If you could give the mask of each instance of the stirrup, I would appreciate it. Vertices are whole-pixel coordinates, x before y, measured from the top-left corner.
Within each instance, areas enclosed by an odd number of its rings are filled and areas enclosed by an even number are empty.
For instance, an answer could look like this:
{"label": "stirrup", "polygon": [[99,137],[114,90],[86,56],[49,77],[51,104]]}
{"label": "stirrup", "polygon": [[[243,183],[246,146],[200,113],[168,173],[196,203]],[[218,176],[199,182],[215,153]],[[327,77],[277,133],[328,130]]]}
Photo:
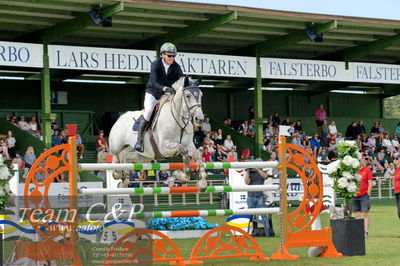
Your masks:
{"label": "stirrup", "polygon": [[134,150],[141,153],[144,151],[144,147],[143,143],[144,145],[143,140],[141,145],[137,145],[139,144],[139,141],[137,141],[137,143],[135,145]]}

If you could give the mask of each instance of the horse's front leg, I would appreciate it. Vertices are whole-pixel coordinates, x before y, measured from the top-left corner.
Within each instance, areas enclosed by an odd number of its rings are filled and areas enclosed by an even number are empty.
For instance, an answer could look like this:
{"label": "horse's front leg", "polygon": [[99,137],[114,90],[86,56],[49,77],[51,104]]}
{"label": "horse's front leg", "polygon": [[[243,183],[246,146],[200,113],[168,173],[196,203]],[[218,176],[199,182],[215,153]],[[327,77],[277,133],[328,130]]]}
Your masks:
{"label": "horse's front leg", "polygon": [[199,167],[199,179],[198,186],[199,190],[203,192],[206,190],[207,186],[207,182],[206,178],[207,176],[203,162],[201,154],[198,149],[197,150],[194,144],[195,143],[191,143],[188,148],[189,153],[193,158],[198,165]]}
{"label": "horse's front leg", "polygon": [[181,154],[184,164],[183,174],[181,174],[180,179],[181,183],[183,184],[187,184],[190,179],[190,168],[188,154],[188,149],[180,143],[165,141],[164,144],[169,153],[174,153],[178,152]]}

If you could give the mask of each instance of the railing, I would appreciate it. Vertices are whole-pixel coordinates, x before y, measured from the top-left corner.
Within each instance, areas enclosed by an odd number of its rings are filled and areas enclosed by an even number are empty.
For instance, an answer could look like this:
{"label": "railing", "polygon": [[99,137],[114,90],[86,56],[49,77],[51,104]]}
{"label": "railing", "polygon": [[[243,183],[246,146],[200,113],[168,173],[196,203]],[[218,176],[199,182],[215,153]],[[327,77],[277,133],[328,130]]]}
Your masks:
{"label": "railing", "polygon": [[[220,198],[219,193],[193,193],[195,196],[195,202],[189,199],[193,198],[186,194],[168,194],[163,197],[167,197],[167,203],[163,202],[164,200],[160,200],[160,195],[155,194],[153,195],[138,195],[132,196],[139,199],[139,204],[145,204],[145,199],[153,198],[152,204],[157,207],[159,206],[188,205],[194,205],[209,204],[211,205],[219,202]],[[217,186],[224,185],[226,181],[218,180],[207,180],[208,186]],[[150,184],[150,187],[158,187],[159,182],[155,181],[132,181],[129,183],[141,183],[141,187],[143,183]],[[196,186],[198,181],[193,180],[188,182],[187,186]],[[181,199],[182,201],[177,203],[175,199]]]}
{"label": "railing", "polygon": [[372,189],[371,194],[371,198],[376,198],[381,199],[388,198],[390,199],[394,197],[393,184],[393,178],[377,177],[376,181],[374,182],[375,184]]}

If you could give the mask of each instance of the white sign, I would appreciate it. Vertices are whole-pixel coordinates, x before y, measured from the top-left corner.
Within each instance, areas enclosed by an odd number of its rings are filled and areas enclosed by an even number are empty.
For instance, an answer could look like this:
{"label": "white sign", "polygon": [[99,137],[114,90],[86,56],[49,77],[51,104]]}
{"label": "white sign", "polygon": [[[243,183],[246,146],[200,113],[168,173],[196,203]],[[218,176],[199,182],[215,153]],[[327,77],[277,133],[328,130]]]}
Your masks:
{"label": "white sign", "polygon": [[385,83],[400,84],[400,65],[380,64],[358,63],[349,63],[349,67],[352,71],[352,81],[364,82],[379,83]]}
{"label": "white sign", "polygon": [[[52,208],[69,208],[70,204],[69,187],[69,182],[63,182],[61,183],[51,183],[50,187],[48,191],[48,201],[51,206],[48,207]],[[78,197],[78,207],[89,207],[96,203],[103,203],[103,196],[83,195]],[[78,182],[78,189],[87,188],[103,188],[103,182]],[[20,192],[24,191],[25,183],[19,183],[19,190]],[[20,203],[21,209],[24,206],[23,197],[19,196]],[[30,183],[29,190],[33,190],[35,187],[34,183]],[[42,186],[37,189],[43,193],[45,188],[46,187]],[[37,208],[33,205],[29,207]]]}
{"label": "white sign", "polygon": [[43,65],[43,46],[40,44],[18,43],[14,42],[6,42],[0,41],[0,66],[27,67],[37,67],[41,68]]}
{"label": "white sign", "polygon": [[[108,71],[139,72],[149,73],[151,64],[156,58],[156,51],[101,48],[53,45],[49,46],[50,64],[50,68],[61,69],[95,70]],[[189,74],[213,76],[231,76],[255,78],[255,70],[256,63],[255,58],[249,57],[232,56],[197,54],[192,53],[179,53],[175,61],[181,66],[182,70],[185,74]]]}
{"label": "white sign", "polygon": [[279,79],[310,80],[332,81],[355,82],[359,82],[395,84],[400,84],[400,65],[362,63],[352,62],[348,64],[348,69],[346,70],[344,62],[310,60],[283,59],[275,58],[262,58],[261,60],[262,78]]}
{"label": "white sign", "polygon": [[119,49],[101,48],[87,47],[71,46],[49,45],[49,61],[50,68],[57,69],[91,70],[112,71],[135,72],[149,72],[151,63],[155,58],[156,54],[154,51]]}
{"label": "white sign", "polygon": [[345,63],[343,62],[325,61],[309,60],[281,59],[277,58],[261,58],[261,62],[262,78],[277,79],[313,80],[340,81],[346,81],[348,80],[347,76],[351,76],[351,72],[345,71]]}

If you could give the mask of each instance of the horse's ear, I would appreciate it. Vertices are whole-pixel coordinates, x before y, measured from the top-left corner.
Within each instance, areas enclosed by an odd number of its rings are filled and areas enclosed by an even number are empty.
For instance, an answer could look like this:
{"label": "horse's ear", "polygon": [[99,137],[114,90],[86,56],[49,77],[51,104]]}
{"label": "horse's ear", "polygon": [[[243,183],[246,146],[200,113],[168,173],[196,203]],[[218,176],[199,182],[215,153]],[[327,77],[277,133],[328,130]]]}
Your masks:
{"label": "horse's ear", "polygon": [[203,78],[204,77],[200,76],[195,83],[197,84],[197,86],[200,84]]}
{"label": "horse's ear", "polygon": [[184,78],[184,87],[188,87],[189,85],[189,77],[187,74]]}

